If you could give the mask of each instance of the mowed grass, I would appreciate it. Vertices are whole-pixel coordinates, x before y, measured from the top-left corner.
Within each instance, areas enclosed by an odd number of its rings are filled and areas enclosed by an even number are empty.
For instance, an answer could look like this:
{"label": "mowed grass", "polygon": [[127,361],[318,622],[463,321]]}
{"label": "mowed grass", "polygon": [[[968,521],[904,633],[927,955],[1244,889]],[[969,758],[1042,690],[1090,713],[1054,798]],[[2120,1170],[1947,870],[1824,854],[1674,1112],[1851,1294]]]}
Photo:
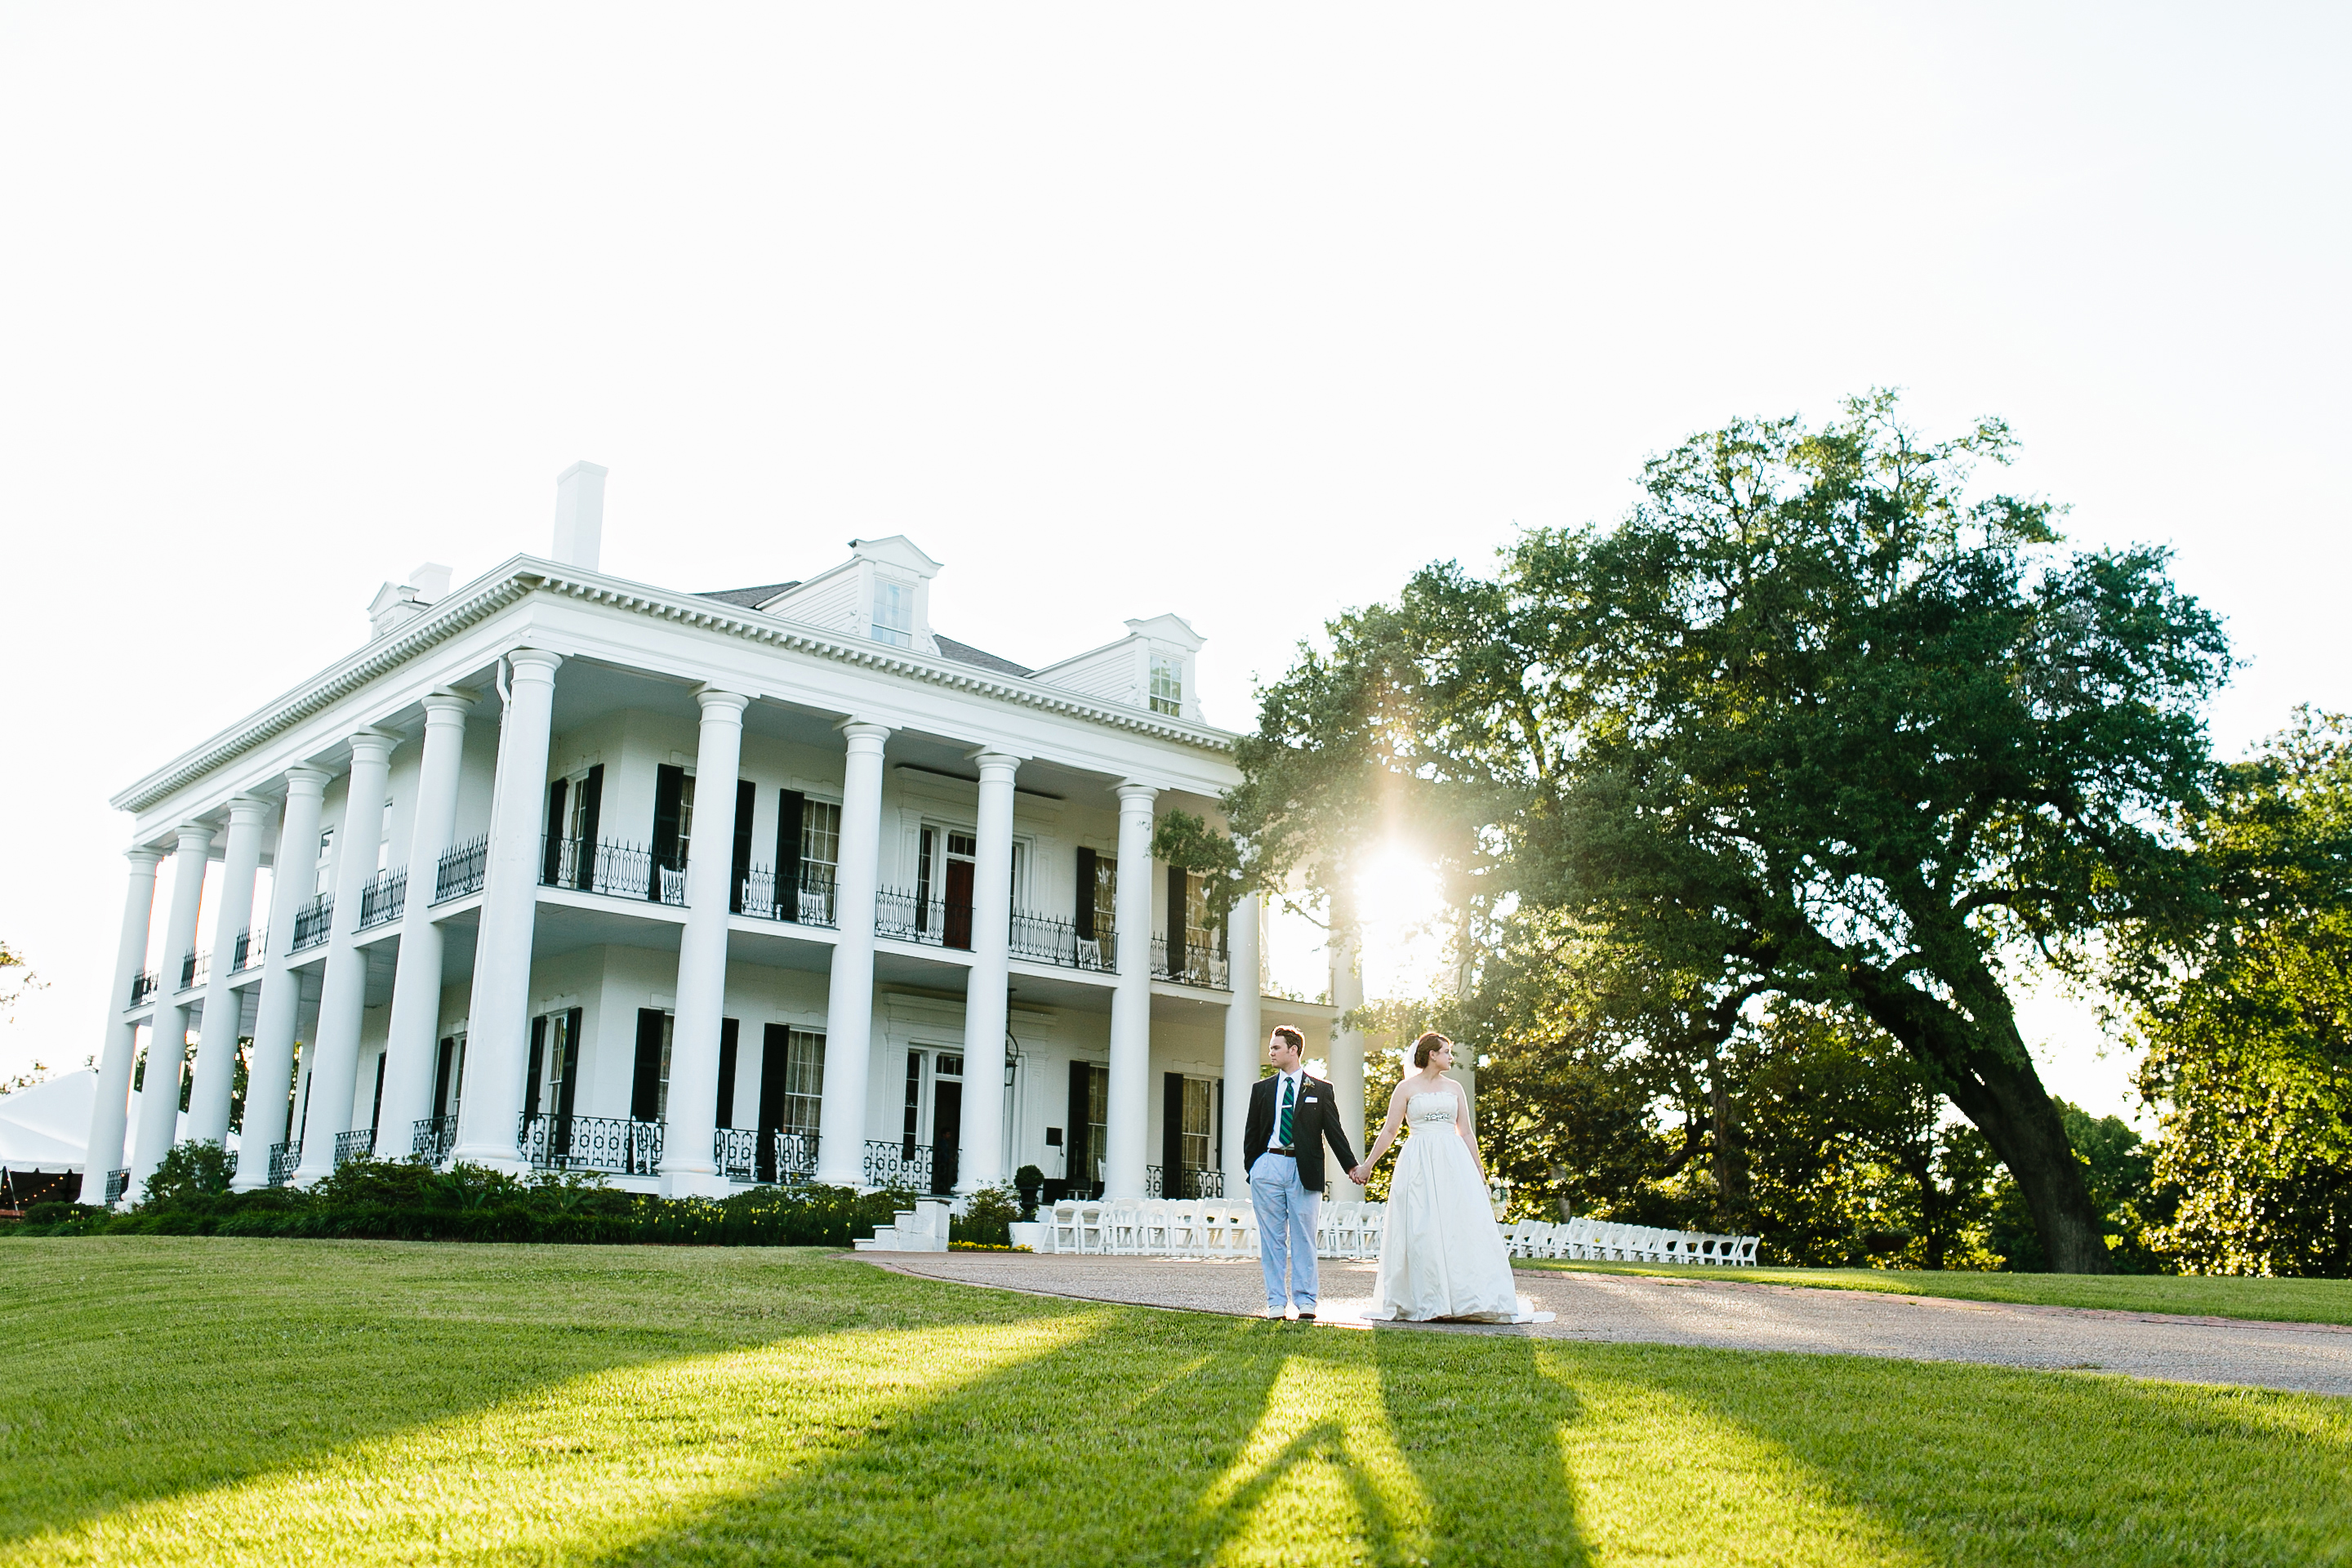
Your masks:
{"label": "mowed grass", "polygon": [[1538,1268],[1869,1291],[1939,1298],[2254,1320],[2352,1325],[2352,1280],[2228,1277],[2104,1276],[1761,1267],[1739,1269],[1577,1261],[1515,1259],[1515,1268]]}
{"label": "mowed grass", "polygon": [[937,1564],[2308,1563],[2352,1558],[2352,1401],[2013,1370],[1407,1331],[1360,1332],[1061,1302],[898,1277],[838,1254],[791,1250],[548,1247],[127,1237],[0,1244],[0,1564],[322,1563]]}

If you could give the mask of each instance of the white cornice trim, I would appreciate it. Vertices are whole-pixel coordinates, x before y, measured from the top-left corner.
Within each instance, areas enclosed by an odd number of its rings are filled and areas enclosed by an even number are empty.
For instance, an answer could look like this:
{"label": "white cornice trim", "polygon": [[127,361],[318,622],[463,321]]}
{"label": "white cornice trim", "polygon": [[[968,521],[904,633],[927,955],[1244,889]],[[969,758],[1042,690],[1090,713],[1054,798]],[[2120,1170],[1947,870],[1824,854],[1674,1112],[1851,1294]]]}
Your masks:
{"label": "white cornice trim", "polygon": [[1004,676],[885,645],[839,638],[761,612],[738,609],[696,595],[675,593],[520,555],[475,584],[441,601],[398,632],[369,645],[110,799],[116,809],[142,812],[237,756],[322,711],[436,646],[538,592],[609,606],[964,692],[987,697],[1216,752],[1231,752],[1235,737],[1228,731],[1160,714],[1098,701],[1031,679]]}

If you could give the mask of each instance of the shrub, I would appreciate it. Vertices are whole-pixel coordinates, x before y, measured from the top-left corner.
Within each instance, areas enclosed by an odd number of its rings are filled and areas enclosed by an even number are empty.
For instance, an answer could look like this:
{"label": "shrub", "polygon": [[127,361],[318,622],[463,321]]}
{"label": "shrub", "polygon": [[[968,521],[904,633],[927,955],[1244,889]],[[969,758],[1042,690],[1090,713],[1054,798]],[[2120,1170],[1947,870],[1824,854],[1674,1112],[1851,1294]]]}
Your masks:
{"label": "shrub", "polygon": [[1009,1224],[1022,1217],[1020,1200],[1013,1189],[1002,1184],[980,1188],[969,1198],[964,1215],[950,1220],[950,1242],[966,1242],[995,1247],[1010,1246]]}

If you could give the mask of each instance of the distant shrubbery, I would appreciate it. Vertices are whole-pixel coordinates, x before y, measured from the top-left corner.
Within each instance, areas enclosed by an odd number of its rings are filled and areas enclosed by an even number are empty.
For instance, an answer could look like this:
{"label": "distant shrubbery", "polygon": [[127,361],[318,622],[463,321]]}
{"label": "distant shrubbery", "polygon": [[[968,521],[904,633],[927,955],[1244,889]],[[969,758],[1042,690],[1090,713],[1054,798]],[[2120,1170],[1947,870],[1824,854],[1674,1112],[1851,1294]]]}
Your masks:
{"label": "distant shrubbery", "polygon": [[26,1236],[164,1234],[421,1240],[744,1246],[848,1246],[854,1237],[870,1236],[913,1199],[908,1194],[860,1194],[842,1186],[754,1187],[722,1199],[670,1199],[614,1189],[597,1173],[543,1173],[523,1178],[462,1163],[445,1172],[411,1162],[352,1161],[309,1189],[272,1187],[242,1194],[229,1191],[229,1166],[217,1144],[192,1143],[173,1148],[147,1183],[143,1202],[127,1215],[79,1204],[35,1205],[11,1233]]}

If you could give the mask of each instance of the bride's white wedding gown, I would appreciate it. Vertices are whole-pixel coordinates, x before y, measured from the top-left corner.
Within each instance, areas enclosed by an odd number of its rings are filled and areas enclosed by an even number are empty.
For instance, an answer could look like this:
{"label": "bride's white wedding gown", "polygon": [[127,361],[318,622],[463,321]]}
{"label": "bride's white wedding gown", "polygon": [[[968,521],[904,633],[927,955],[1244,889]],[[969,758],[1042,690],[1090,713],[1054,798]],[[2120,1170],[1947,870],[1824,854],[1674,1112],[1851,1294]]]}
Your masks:
{"label": "bride's white wedding gown", "polygon": [[1515,1291],[1509,1258],[1475,1161],[1456,1130],[1457,1100],[1451,1091],[1416,1092],[1408,1100],[1406,1120],[1412,1132],[1404,1140],[1391,1178],[1371,1318],[1385,1321],[1463,1320],[1498,1322],[1541,1321]]}

